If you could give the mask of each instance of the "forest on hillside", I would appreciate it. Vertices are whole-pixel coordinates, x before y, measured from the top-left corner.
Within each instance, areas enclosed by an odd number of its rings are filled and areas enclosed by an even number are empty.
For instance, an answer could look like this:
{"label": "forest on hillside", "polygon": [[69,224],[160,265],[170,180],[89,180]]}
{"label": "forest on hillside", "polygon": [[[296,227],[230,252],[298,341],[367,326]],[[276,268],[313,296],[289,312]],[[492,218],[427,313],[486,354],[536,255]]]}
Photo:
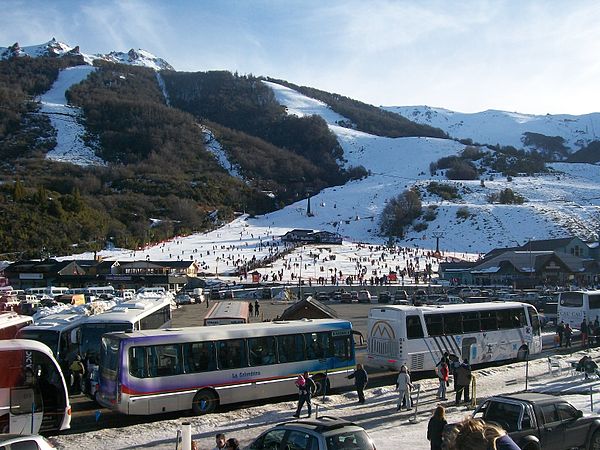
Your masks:
{"label": "forest on hillside", "polygon": [[425,137],[448,138],[447,134],[440,129],[427,125],[418,124],[398,114],[337,94],[324,91],[309,87],[296,85],[283,80],[265,78],[269,81],[283,85],[295,90],[307,96],[324,102],[334,111],[348,119],[348,123],[340,123],[340,125],[356,129],[363,132],[379,136],[392,138],[421,136]]}

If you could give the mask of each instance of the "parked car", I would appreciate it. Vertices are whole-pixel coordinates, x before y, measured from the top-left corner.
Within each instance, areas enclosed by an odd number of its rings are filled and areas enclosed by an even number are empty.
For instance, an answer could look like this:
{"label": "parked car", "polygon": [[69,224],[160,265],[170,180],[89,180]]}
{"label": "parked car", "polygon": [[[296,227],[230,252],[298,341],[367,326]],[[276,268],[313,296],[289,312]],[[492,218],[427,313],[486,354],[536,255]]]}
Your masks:
{"label": "parked car", "polygon": [[[347,292],[343,292],[340,299],[341,303],[351,303],[354,301],[352,296],[351,293]],[[357,301],[359,300],[354,300]]]}
{"label": "parked car", "polygon": [[359,300],[359,296],[358,291],[351,291],[350,294],[351,294],[352,302],[358,302]]}
{"label": "parked car", "polygon": [[252,450],[297,449],[323,450],[340,449],[369,450],[375,450],[375,445],[365,430],[354,423],[345,420],[327,416],[323,416],[315,419],[298,420],[281,423],[263,433],[245,449]]}
{"label": "parked car", "polygon": [[394,300],[409,300],[409,297],[407,292],[405,291],[407,290],[398,290],[394,292]]}
{"label": "parked car", "polygon": [[183,293],[175,296],[175,303],[178,305],[190,304],[195,303],[193,299],[190,295]]}
{"label": "parked car", "polygon": [[329,294],[326,292],[319,292],[317,295],[316,299],[319,301],[328,301],[330,298]]}
{"label": "parked car", "polygon": [[378,293],[378,303],[390,303],[392,298],[392,297],[389,291],[383,291]]}
{"label": "parked car", "polygon": [[212,288],[210,291],[210,299],[213,300],[217,300],[221,299],[221,295],[219,289],[217,288]]}
{"label": "parked car", "polygon": [[492,397],[481,404],[475,411],[473,415],[495,423],[504,428],[521,449],[528,450],[553,450],[577,448],[592,449],[600,448],[600,416],[594,415],[584,417],[582,412],[574,407],[564,399],[550,395],[533,393],[516,394],[497,396]]}
{"label": "parked car", "polygon": [[358,302],[363,303],[370,303],[371,301],[371,295],[369,291],[367,290],[362,290],[358,292]]}
{"label": "parked car", "polygon": [[56,448],[47,440],[43,437],[38,435],[3,434],[2,434],[0,434],[0,449],[30,450],[51,450]]}

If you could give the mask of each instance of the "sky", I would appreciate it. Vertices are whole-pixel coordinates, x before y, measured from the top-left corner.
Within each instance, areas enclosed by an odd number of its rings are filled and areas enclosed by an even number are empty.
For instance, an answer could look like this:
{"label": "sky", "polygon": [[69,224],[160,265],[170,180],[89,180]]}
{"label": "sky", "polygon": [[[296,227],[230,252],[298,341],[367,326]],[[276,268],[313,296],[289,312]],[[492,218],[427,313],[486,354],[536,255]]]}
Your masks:
{"label": "sky", "polygon": [[581,114],[600,111],[600,92],[596,84],[600,76],[600,3],[593,0],[556,1],[552,0],[466,0],[459,2],[435,1],[345,0],[173,0],[168,2],[159,0],[86,0],[0,0],[0,46],[8,46],[16,42],[23,46],[39,44],[55,38],[72,46],[78,45],[84,53],[104,53],[141,48],[163,58],[179,71],[231,70],[243,74],[264,75],[341,94],[379,106],[430,105],[467,113],[493,109],[536,114]]}

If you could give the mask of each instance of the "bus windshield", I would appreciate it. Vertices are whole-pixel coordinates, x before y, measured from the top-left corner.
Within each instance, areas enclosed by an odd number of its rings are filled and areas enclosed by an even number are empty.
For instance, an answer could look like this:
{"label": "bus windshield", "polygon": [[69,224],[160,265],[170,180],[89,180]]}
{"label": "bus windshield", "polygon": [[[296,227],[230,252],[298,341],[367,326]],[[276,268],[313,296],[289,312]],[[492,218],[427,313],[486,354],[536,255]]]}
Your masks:
{"label": "bus windshield", "polygon": [[575,307],[583,307],[583,293],[579,292],[563,292],[560,297],[560,303],[562,306]]}
{"label": "bus windshield", "polygon": [[23,329],[19,331],[18,336],[19,339],[28,339],[37,341],[42,343],[48,346],[52,351],[55,356],[58,354],[59,332],[54,330],[29,330]]}
{"label": "bus windshield", "polygon": [[87,323],[82,325],[81,330],[81,355],[94,360],[98,361],[101,339],[102,335],[109,332],[126,331],[133,331],[133,325],[128,322],[116,323]]}
{"label": "bus windshield", "polygon": [[102,337],[101,355],[101,359],[100,363],[102,367],[108,370],[112,371],[116,371],[118,363],[119,344],[120,340],[108,337]]}

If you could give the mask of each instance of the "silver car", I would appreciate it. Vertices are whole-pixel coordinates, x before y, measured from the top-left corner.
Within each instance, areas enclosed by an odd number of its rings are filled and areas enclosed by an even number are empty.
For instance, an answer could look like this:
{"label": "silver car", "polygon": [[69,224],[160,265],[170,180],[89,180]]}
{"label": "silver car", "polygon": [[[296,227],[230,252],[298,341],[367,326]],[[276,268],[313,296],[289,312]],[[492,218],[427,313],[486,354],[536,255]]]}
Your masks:
{"label": "silver car", "polygon": [[274,450],[297,449],[322,450],[338,450],[342,449],[363,450],[376,450],[374,443],[363,428],[351,422],[333,417],[323,416],[315,419],[296,420],[282,423],[264,432],[245,449],[248,450]]}
{"label": "silver car", "polygon": [[56,448],[53,445],[43,437],[38,435],[30,435],[8,434],[0,434],[0,449],[21,450],[52,450]]}

